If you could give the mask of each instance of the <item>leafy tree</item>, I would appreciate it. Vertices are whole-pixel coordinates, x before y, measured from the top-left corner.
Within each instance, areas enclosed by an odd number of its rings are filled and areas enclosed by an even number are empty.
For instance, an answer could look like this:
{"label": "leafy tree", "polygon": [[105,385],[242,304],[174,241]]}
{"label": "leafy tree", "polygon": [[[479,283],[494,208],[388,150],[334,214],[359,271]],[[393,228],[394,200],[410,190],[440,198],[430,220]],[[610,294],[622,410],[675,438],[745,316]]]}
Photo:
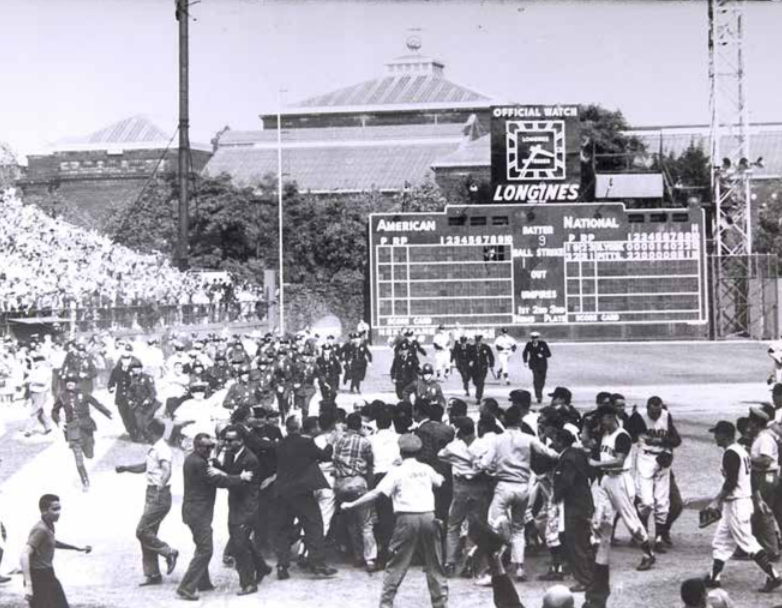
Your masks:
{"label": "leafy tree", "polygon": [[639,138],[625,134],[630,127],[620,110],[608,110],[597,104],[580,105],[581,136],[582,142],[581,185],[581,200],[587,201],[594,200],[596,172],[605,172],[620,171],[631,167],[635,156],[645,152],[645,146]]}
{"label": "leafy tree", "polygon": [[754,199],[752,203],[757,212],[757,220],[753,243],[755,252],[760,253],[776,254],[782,261],[782,179],[756,181],[752,185]]}
{"label": "leafy tree", "polygon": [[685,206],[689,197],[693,195],[700,197],[702,201],[710,200],[710,158],[701,146],[692,141],[689,145],[678,157],[671,152],[663,161],[661,169],[665,174],[668,182],[672,187],[672,192],[667,193],[666,202],[678,205]]}

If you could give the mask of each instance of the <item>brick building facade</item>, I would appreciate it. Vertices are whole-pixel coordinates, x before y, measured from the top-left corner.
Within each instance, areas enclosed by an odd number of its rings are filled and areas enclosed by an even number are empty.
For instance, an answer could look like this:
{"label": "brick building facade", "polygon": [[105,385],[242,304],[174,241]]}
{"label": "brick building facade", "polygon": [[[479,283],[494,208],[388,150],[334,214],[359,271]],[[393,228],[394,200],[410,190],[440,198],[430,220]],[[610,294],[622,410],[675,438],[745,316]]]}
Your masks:
{"label": "brick building facade", "polygon": [[[85,137],[60,142],[42,154],[29,155],[27,172],[19,184],[26,196],[55,197],[63,204],[71,204],[90,214],[115,203],[126,203],[135,199],[154,172],[161,174],[177,170],[177,146],[170,148],[171,136],[166,134],[144,117],[136,116],[118,122]],[[193,145],[191,155],[194,172],[200,172],[211,156],[211,149],[203,146]]]}

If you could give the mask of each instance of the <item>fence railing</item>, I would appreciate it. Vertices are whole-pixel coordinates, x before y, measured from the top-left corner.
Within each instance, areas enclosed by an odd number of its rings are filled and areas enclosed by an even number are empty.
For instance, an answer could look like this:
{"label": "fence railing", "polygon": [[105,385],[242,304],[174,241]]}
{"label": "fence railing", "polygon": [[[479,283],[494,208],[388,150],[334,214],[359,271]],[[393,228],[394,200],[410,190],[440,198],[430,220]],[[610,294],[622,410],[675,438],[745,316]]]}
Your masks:
{"label": "fence railing", "polygon": [[38,318],[59,318],[69,326],[62,329],[73,329],[78,332],[85,332],[126,329],[151,331],[167,327],[229,323],[255,322],[266,320],[268,305],[266,301],[234,302],[210,304],[168,305],[151,305],[118,307],[93,307],[53,309],[30,309],[0,313],[0,330],[7,333],[15,320],[32,320]]}

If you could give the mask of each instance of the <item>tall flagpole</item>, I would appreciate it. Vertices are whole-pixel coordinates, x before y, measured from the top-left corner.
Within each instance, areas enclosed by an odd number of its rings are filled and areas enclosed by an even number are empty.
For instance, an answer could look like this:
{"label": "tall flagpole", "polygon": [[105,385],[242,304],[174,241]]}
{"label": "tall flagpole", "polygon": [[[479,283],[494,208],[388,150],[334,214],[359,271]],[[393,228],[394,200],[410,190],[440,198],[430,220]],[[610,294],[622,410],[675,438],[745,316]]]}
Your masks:
{"label": "tall flagpole", "polygon": [[283,227],[283,182],[281,136],[282,135],[281,122],[282,89],[278,89],[278,96],[277,130],[278,156],[278,233],[279,283],[279,330],[282,336],[285,332],[284,293],[284,250]]}

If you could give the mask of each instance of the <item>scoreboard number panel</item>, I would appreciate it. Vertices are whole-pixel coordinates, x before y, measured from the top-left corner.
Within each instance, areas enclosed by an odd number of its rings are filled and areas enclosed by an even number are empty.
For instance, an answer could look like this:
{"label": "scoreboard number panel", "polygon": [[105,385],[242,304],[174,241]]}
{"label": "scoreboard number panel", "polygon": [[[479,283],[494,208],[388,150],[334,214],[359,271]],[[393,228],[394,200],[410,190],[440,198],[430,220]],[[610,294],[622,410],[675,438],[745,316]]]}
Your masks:
{"label": "scoreboard number panel", "polygon": [[625,210],[622,203],[581,203],[577,204],[448,206],[443,213],[373,214],[370,218],[371,297],[373,326],[379,336],[396,335],[401,327],[413,326],[429,334],[439,325],[479,329],[492,335],[499,327],[556,325],[682,323],[707,324],[704,216],[700,209]]}

